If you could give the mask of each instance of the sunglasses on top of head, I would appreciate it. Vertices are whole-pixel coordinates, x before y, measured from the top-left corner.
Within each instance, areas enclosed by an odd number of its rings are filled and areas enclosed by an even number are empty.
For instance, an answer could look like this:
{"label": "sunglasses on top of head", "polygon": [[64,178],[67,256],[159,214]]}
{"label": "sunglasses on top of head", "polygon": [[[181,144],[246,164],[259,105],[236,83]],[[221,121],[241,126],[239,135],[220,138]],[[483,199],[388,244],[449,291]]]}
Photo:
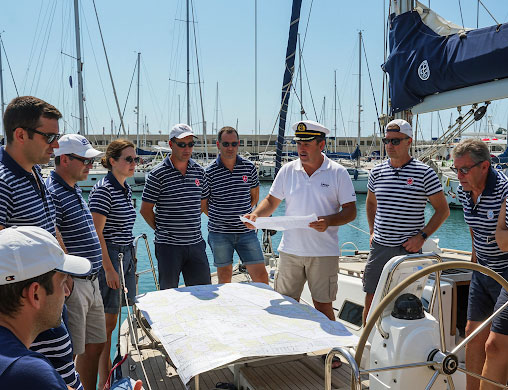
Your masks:
{"label": "sunglasses on top of head", "polygon": [[386,145],[390,143],[395,146],[399,145],[401,142],[402,141],[410,138],[411,137],[407,137],[403,138],[394,138],[390,139],[386,138],[382,138],[382,143]]}
{"label": "sunglasses on top of head", "polygon": [[221,142],[222,146],[225,147],[229,147],[231,145],[232,147],[236,147],[240,144],[239,143],[238,141],[232,142],[227,142],[223,141],[225,142]]}
{"label": "sunglasses on top of head", "polygon": [[179,148],[183,148],[187,147],[191,148],[196,144],[194,143],[196,142],[192,141],[188,143],[182,142],[175,142],[173,143],[179,147]]}
{"label": "sunglasses on top of head", "polygon": [[44,136],[46,139],[47,144],[50,144],[58,140],[61,136],[61,134],[57,133],[50,133],[50,134],[42,132],[32,128],[24,127],[20,127],[23,129],[27,131],[31,132]]}

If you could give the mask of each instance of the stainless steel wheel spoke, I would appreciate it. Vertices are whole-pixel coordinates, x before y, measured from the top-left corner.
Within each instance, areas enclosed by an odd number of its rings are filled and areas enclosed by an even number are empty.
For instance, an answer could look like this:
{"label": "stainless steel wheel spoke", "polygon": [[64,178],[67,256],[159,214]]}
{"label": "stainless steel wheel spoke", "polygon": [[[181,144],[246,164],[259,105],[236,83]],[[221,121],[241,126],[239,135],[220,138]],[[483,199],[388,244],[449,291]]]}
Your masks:
{"label": "stainless steel wheel spoke", "polygon": [[431,379],[425,389],[426,390],[430,390],[433,386],[439,375],[439,373],[437,370],[433,375]]}
{"label": "stainless steel wheel spoke", "polygon": [[450,390],[455,390],[455,388],[453,380],[451,375],[447,375],[446,378],[447,376],[448,385]]}
{"label": "stainless steel wheel spoke", "polygon": [[445,335],[443,315],[442,298],[442,294],[440,284],[440,277],[441,271],[435,271],[435,280],[436,292],[438,303],[438,310],[440,338],[441,348],[441,352],[446,353],[446,346]]}
{"label": "stainless steel wheel spoke", "polygon": [[457,370],[471,376],[481,380],[484,381],[485,381],[493,385],[502,389],[508,389],[508,386],[499,383],[489,379],[479,374],[474,373],[470,371],[468,371],[460,367],[458,367]]}

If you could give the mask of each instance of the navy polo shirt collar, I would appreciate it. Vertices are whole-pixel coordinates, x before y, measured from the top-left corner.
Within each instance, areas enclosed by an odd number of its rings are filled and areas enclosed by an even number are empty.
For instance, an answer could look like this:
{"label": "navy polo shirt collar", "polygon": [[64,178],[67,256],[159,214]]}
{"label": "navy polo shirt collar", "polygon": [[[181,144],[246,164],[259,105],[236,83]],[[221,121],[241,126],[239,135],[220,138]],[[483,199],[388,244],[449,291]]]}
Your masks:
{"label": "navy polo shirt collar", "polygon": [[61,176],[56,173],[56,171],[51,171],[50,176],[51,174],[52,179],[59,183],[60,184],[67,190],[74,192],[77,192],[77,188],[78,189],[80,188],[76,185],[75,187],[71,187]]}
{"label": "navy polo shirt collar", "polygon": [[[220,153],[219,155],[216,159],[216,163],[219,167],[223,167],[223,168],[227,169],[224,165],[220,157]],[[235,166],[241,164],[242,162],[242,158],[240,156],[236,155],[236,157]]]}
{"label": "navy polo shirt collar", "polygon": [[33,178],[33,176],[30,171],[29,173],[24,169],[7,153],[3,147],[1,147],[0,150],[0,159],[1,163],[5,165],[17,178],[27,177],[29,178]]}
{"label": "navy polo shirt collar", "polygon": [[498,179],[498,172],[491,167],[489,167],[486,184],[484,191],[481,193],[484,195],[492,195],[497,183]]}
{"label": "navy polo shirt collar", "polygon": [[397,170],[397,171],[401,170],[405,167],[409,165],[413,160],[413,158],[411,157],[408,162],[407,162],[400,167],[393,167],[391,163],[391,159],[388,160],[388,163],[392,170]]}
{"label": "navy polo shirt collar", "polygon": [[127,192],[130,188],[127,182],[124,183],[125,187],[122,186],[118,181],[111,171],[109,171],[106,176],[106,178],[111,184],[115,189],[125,192]]}

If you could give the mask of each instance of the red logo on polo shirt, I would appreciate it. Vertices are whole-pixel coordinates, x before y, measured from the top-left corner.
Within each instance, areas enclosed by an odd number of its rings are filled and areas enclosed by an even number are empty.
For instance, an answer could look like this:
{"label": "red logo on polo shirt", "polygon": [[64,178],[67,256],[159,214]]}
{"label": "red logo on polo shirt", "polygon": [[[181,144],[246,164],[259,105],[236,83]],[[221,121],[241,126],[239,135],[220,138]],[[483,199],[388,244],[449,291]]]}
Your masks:
{"label": "red logo on polo shirt", "polygon": [[199,179],[195,179],[195,183],[197,187],[198,185],[199,187],[200,183]]}
{"label": "red logo on polo shirt", "polygon": [[242,178],[243,182],[245,182],[246,183],[248,179],[249,178],[245,175],[243,175]]}
{"label": "red logo on polo shirt", "polygon": [[407,185],[412,185],[413,183],[413,178],[408,178],[407,181]]}

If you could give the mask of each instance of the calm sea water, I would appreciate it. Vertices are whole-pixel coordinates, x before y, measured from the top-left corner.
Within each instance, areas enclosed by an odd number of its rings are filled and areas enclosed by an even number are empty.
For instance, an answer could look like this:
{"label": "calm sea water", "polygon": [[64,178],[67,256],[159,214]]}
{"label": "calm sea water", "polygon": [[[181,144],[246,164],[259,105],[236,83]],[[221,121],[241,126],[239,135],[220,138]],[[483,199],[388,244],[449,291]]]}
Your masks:
{"label": "calm sea water", "polygon": [[[471,251],[471,239],[468,227],[464,222],[462,210],[451,210],[451,215],[433,236],[439,238],[439,247],[466,250]],[[344,245],[344,249],[352,247],[344,243],[352,242],[361,250],[368,250],[368,225],[366,217],[365,205],[366,195],[357,195],[357,216],[356,220],[347,225],[340,227],[339,232],[339,245]],[[139,212],[134,228],[134,235],[147,234],[153,260],[157,266],[154,245],[154,232],[146,223]],[[151,272],[140,276],[139,285],[140,293],[156,290]],[[138,251],[138,271],[150,268],[147,252],[141,239]],[[265,182],[260,185],[260,201],[268,194],[272,182]],[[202,214],[202,233],[206,242],[208,236],[207,225],[208,217]],[[212,273],[216,270],[213,264],[213,257],[210,249],[207,244],[207,253]],[[277,233],[272,239],[275,251],[277,249],[282,233]],[[133,195],[136,200],[136,208],[138,212],[141,204],[141,194],[137,193]],[[284,215],[285,208],[284,201],[273,215]],[[425,212],[427,222],[433,211],[432,207],[428,205]],[[126,310],[125,307],[122,311],[122,318],[126,319]],[[116,346],[112,344],[112,357],[116,351]],[[116,341],[117,329],[113,333]],[[235,252],[235,262],[239,261]],[[261,239],[260,231],[257,236]]]}

